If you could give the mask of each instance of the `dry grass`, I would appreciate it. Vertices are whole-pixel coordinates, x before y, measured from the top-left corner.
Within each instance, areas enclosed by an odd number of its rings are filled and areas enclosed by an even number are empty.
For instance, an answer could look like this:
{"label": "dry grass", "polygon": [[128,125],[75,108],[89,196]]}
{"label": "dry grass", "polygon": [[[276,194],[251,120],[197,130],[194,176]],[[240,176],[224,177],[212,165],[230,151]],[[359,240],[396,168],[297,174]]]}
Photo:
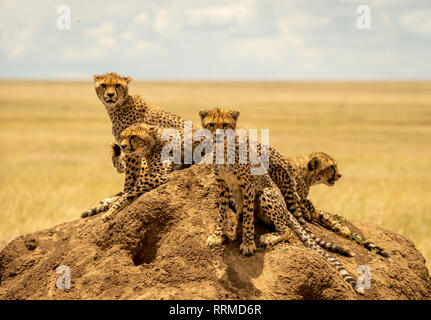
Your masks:
{"label": "dry grass", "polygon": [[[326,151],[338,160],[343,177],[337,185],[330,189],[324,186],[314,187],[311,197],[320,207],[347,217],[372,221],[383,227],[401,233],[412,239],[431,265],[431,245],[429,239],[431,222],[431,82],[328,83],[182,82],[132,82],[131,91],[142,94],[150,103],[192,120],[199,126],[197,109],[218,106],[241,110],[240,121],[243,127],[270,128],[271,145],[287,155],[317,151]],[[112,141],[110,122],[102,105],[97,99],[90,82],[25,82],[1,81],[0,86],[0,135],[3,147],[0,183],[0,248],[16,236],[77,218],[81,212],[102,198],[122,189],[122,178],[111,166],[107,144]]]}

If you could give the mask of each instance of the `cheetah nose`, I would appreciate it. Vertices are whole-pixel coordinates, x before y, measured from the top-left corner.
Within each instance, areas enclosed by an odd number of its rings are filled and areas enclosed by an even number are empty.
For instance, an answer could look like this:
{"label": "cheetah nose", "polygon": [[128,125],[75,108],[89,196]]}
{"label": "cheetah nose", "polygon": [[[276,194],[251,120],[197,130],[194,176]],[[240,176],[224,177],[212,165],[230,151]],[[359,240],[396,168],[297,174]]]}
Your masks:
{"label": "cheetah nose", "polygon": [[114,93],[109,93],[107,94],[109,98],[112,98],[114,95]]}

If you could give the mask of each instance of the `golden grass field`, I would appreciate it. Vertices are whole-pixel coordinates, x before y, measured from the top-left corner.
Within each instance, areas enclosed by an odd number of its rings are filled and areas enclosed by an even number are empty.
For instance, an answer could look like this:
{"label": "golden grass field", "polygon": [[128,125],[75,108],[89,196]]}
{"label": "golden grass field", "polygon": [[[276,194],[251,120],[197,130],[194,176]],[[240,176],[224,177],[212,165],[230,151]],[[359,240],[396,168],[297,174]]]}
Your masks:
{"label": "golden grass field", "polygon": [[[400,233],[410,238],[427,259],[427,267],[431,266],[431,82],[132,82],[130,92],[141,94],[152,104],[191,120],[199,127],[197,110],[206,107],[221,107],[241,110],[240,125],[247,128],[270,128],[270,144],[287,156],[314,151],[323,151],[334,156],[344,177],[333,187],[320,186],[312,188],[311,197],[318,207],[351,218],[371,221],[383,227]],[[113,140],[110,121],[103,106],[97,98],[91,82],[54,82],[0,81],[0,135],[2,143],[0,187],[0,248],[19,235],[79,218],[81,212],[101,199],[122,189],[122,176],[117,174],[111,164],[108,145]]]}

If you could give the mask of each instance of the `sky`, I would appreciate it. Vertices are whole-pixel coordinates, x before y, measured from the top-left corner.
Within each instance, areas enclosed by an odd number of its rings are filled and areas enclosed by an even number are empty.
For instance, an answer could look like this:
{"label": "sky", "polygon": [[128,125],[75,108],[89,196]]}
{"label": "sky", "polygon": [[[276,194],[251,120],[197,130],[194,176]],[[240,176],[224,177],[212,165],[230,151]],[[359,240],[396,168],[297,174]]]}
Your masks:
{"label": "sky", "polygon": [[[40,0],[0,0],[0,78],[59,79],[89,79],[95,74],[114,72],[132,76],[136,79],[161,80],[384,80],[417,80],[431,79],[431,0],[203,0],[139,0],[68,1]],[[58,20],[64,24],[63,12],[56,13],[60,4],[70,7],[70,29],[58,29]],[[370,8],[370,29],[358,28],[358,20],[364,21],[363,11],[356,12],[363,4]]]}

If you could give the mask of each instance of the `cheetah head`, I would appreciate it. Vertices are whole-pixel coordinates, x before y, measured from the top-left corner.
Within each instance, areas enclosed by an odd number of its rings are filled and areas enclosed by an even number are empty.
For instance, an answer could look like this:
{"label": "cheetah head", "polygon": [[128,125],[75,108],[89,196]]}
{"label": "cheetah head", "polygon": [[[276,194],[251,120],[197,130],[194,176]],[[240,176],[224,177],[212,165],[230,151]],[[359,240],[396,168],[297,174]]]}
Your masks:
{"label": "cheetah head", "polygon": [[125,154],[133,154],[137,155],[141,157],[149,157],[153,152],[155,147],[161,139],[161,130],[157,127],[144,124],[134,124],[123,131],[121,135],[122,135],[123,139],[121,143],[121,148]]}
{"label": "cheetah head", "polygon": [[132,78],[130,77],[122,77],[115,73],[106,73],[102,75],[94,75],[95,89],[98,97],[107,108],[114,108],[123,104],[128,94],[128,85]]}
{"label": "cheetah head", "polygon": [[218,108],[210,110],[200,110],[199,115],[201,119],[202,127],[209,130],[209,131],[214,132],[218,129],[222,129],[226,130],[229,129],[236,130],[237,121],[240,113],[239,111],[231,111]]}
{"label": "cheetah head", "polygon": [[336,161],[330,156],[322,152],[317,153],[309,154],[309,161],[307,162],[307,166],[308,172],[310,176],[311,185],[324,183],[329,186],[333,186],[337,180],[339,180],[342,176],[339,171],[337,165]]}

